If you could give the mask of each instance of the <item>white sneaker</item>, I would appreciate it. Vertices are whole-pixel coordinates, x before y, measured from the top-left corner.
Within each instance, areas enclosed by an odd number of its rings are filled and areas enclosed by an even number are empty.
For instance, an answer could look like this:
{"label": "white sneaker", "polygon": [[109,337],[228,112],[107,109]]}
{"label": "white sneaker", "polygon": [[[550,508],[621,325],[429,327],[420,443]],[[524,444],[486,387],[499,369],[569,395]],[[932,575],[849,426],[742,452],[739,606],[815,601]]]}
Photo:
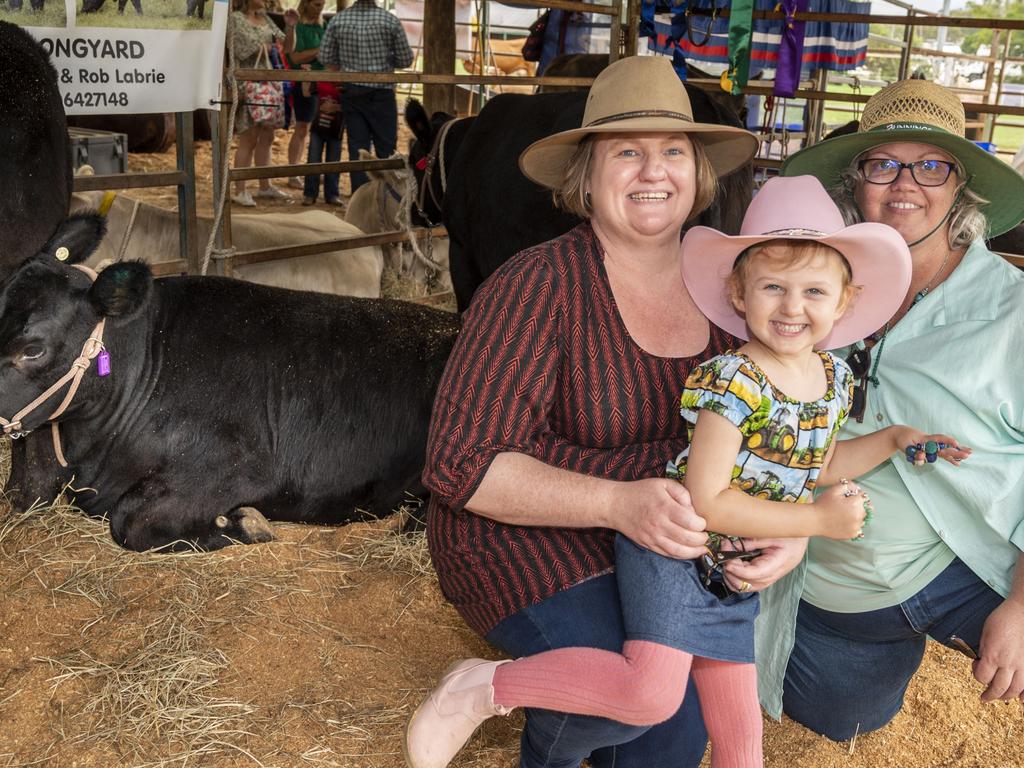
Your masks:
{"label": "white sneaker", "polygon": [[272,185],[265,189],[259,189],[256,193],[255,197],[270,199],[289,199],[289,195]]}
{"label": "white sneaker", "polygon": [[234,203],[246,207],[255,207],[256,203],[248,190],[242,192],[235,195],[231,198]]}
{"label": "white sneaker", "polygon": [[303,180],[296,176],[294,176],[287,179],[287,186],[291,188],[298,189],[303,189],[304,185]]}

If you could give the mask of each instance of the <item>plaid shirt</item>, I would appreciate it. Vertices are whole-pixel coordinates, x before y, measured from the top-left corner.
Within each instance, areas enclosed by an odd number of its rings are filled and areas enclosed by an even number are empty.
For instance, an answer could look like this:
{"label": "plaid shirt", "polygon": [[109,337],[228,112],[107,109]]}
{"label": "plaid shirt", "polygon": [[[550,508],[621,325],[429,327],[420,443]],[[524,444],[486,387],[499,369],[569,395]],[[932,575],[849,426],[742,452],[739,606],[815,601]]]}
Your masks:
{"label": "plaid shirt", "polygon": [[[414,60],[414,56],[403,28],[395,15],[375,5],[374,0],[356,0],[355,4],[332,17],[321,42],[319,59],[327,68],[336,67],[342,71],[384,73],[411,66]],[[352,83],[360,86],[394,90],[394,84],[383,83]]]}

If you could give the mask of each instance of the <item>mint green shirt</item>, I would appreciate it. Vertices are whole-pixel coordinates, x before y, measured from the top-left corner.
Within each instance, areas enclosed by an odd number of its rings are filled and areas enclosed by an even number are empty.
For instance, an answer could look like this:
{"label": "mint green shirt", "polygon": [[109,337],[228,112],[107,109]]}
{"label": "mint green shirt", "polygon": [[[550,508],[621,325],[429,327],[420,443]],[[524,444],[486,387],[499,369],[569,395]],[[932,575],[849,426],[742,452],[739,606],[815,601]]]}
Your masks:
{"label": "mint green shirt", "polygon": [[958,469],[943,460],[915,468],[899,453],[857,481],[871,496],[876,511],[863,540],[852,542],[812,539],[806,564],[764,594],[755,639],[761,703],[774,718],[781,715],[782,682],[795,635],[795,617],[799,598],[833,612],[863,612],[899,604],[918,592],[957,556],[1000,595],[1009,594],[1015,567],[1024,547],[1024,274],[976,240],[952,275],[915,305],[887,334],[877,374],[880,386],[870,386],[864,423],[848,420],[838,437],[851,438],[897,423],[951,435],[974,452]]}

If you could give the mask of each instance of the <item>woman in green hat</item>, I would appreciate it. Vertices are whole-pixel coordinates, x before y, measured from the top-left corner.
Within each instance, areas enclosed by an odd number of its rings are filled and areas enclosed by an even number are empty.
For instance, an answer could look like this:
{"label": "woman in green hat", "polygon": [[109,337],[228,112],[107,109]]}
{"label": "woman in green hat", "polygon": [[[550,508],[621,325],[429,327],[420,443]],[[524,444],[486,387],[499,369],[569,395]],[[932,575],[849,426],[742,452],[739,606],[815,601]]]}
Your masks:
{"label": "woman in green hat", "polygon": [[969,655],[985,701],[1021,699],[1024,686],[1024,393],[1024,275],[986,247],[984,239],[1009,230],[1024,218],[1024,177],[965,138],[964,109],[955,93],[923,79],[897,82],[870,97],[857,133],[821,142],[792,156],[783,167],[783,175],[813,174],[829,187],[849,222],[883,222],[898,230],[912,251],[912,281],[902,306],[892,320],[849,351],[851,367],[859,378],[852,417],[840,435],[845,439],[897,423],[943,424],[975,452],[955,473],[935,463],[915,474],[910,471],[914,447],[858,480],[876,504],[875,522],[858,543],[812,539],[795,629],[791,620],[760,628],[766,645],[758,648],[763,704],[776,717],[782,711],[813,730],[837,741],[883,727],[901,708],[905,691],[923,656],[927,636]]}

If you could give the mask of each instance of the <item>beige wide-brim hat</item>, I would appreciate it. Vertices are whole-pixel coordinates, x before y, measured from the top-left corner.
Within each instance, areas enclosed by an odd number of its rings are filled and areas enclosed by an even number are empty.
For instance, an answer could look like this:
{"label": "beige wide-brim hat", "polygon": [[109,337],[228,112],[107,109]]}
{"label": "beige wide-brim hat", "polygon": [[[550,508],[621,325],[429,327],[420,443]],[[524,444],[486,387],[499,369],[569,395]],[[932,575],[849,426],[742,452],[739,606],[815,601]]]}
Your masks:
{"label": "beige wide-brim hat", "polygon": [[926,80],[911,79],[897,82],[873,94],[865,105],[857,132],[819,142],[790,156],[782,166],[782,176],[815,175],[828,189],[842,184],[841,174],[859,156],[876,146],[901,141],[929,144],[954,157],[965,169],[969,189],[988,202],[979,207],[989,223],[987,237],[993,237],[1014,227],[1024,219],[1024,177],[1009,165],[965,138],[965,111],[962,103],[955,93],[940,85]]}
{"label": "beige wide-brim hat", "polygon": [[690,101],[685,89],[668,58],[653,56],[633,56],[616,61],[603,70],[594,81],[587,99],[581,128],[561,132],[536,141],[523,151],[519,159],[520,170],[533,181],[548,188],[559,188],[563,183],[565,167],[582,139],[591,134],[679,132],[698,136],[717,175],[722,177],[743,166],[753,158],[759,143],[752,134],[741,128],[694,122]]}

